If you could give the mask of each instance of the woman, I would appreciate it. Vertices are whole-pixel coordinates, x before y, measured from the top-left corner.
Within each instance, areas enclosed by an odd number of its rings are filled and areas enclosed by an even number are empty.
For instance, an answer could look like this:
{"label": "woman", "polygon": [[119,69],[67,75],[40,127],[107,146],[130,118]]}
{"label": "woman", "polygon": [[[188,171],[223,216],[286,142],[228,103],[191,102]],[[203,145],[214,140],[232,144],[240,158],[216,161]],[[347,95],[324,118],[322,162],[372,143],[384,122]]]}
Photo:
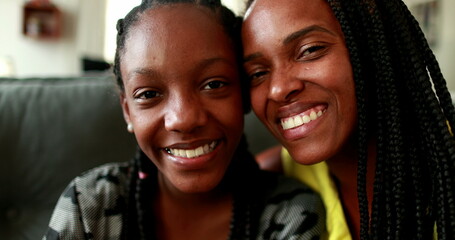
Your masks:
{"label": "woman", "polygon": [[114,70],[120,90],[121,102],[128,131],[135,134],[139,147],[138,156],[130,163],[114,163],[91,170],[73,181],[60,199],[50,224],[50,228],[45,239],[275,239],[310,239],[320,236],[324,231],[325,214],[322,203],[316,194],[295,181],[260,171],[246,146],[243,136],[243,114],[249,106],[243,103],[239,73],[240,65],[238,52],[240,45],[239,33],[235,30],[241,25],[235,15],[217,1],[164,1],[144,1],[118,23],[117,49]]}
{"label": "woman", "polygon": [[[281,143],[297,163],[313,166],[295,166],[286,161],[283,166],[286,171],[306,182],[321,193],[327,210],[327,228],[332,239],[374,239],[431,239],[436,229],[439,239],[451,239],[455,234],[455,190],[454,179],[455,143],[449,129],[455,122],[455,111],[437,63],[417,23],[403,2],[396,0],[354,0],[350,1],[334,0],[288,0],[284,1],[256,0],[250,3],[244,19],[242,34],[244,49],[244,66],[251,82],[251,98],[253,111]],[[290,158],[285,151],[282,156],[286,160]]]}

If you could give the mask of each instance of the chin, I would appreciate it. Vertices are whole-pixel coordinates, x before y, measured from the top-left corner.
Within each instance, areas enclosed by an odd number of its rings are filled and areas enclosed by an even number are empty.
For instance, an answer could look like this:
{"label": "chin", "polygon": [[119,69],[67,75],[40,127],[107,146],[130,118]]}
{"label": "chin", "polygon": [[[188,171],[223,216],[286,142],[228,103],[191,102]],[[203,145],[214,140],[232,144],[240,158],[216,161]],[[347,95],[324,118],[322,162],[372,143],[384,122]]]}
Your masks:
{"label": "chin", "polygon": [[183,193],[191,194],[204,193],[209,192],[215,189],[219,184],[221,180],[222,179],[211,179],[197,178],[195,179],[187,180],[182,183],[184,184],[176,185],[176,188],[180,190]]}
{"label": "chin", "polygon": [[195,183],[197,184],[194,184],[183,186],[178,187],[179,189],[182,193],[191,194],[198,194],[207,193],[215,189],[217,185],[202,185],[199,183]]}
{"label": "chin", "polygon": [[322,162],[326,160],[330,157],[330,154],[326,151],[319,149],[315,151],[301,151],[301,148],[295,147],[289,147],[287,149],[290,155],[293,159],[296,162],[303,165],[309,165],[316,164]]}

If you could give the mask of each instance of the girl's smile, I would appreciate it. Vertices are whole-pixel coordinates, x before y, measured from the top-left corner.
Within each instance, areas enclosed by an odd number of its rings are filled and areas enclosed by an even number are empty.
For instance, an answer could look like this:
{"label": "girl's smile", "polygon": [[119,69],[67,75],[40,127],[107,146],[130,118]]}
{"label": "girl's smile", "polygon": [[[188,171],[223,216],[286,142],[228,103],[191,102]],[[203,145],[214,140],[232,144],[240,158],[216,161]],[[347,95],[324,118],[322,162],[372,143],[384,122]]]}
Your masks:
{"label": "girl's smile", "polygon": [[243,133],[243,110],[238,67],[232,43],[221,25],[213,20],[213,14],[205,8],[195,8],[182,4],[173,6],[161,6],[145,11],[129,33],[135,36],[127,41],[121,66],[125,89],[122,102],[125,118],[134,125],[134,132],[139,146],[158,168],[164,182],[163,186],[175,188],[173,190],[187,193],[206,192],[216,187],[223,178]]}

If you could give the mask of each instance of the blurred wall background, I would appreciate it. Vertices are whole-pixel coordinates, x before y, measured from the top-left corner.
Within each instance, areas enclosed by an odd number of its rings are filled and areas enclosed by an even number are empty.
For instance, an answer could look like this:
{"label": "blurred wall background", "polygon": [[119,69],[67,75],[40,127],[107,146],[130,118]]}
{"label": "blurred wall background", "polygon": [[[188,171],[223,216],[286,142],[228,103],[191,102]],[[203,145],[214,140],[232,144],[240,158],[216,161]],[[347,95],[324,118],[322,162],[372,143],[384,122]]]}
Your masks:
{"label": "blurred wall background", "polygon": [[[4,23],[0,30],[0,75],[6,75],[18,77],[38,76],[76,76],[82,74],[81,59],[85,57],[112,62],[115,49],[115,24],[118,18],[123,16],[134,6],[138,4],[141,0],[52,0],[53,3],[59,7],[63,14],[63,35],[57,40],[40,40],[28,38],[22,34],[22,6],[28,1],[22,0],[0,0],[0,23]],[[431,36],[433,49],[440,63],[442,71],[448,82],[449,89],[455,93],[455,35],[455,28],[451,26],[455,19],[455,0],[404,0],[422,23],[430,27],[427,33]],[[235,11],[239,15],[243,14],[244,0],[223,0],[222,2]]]}

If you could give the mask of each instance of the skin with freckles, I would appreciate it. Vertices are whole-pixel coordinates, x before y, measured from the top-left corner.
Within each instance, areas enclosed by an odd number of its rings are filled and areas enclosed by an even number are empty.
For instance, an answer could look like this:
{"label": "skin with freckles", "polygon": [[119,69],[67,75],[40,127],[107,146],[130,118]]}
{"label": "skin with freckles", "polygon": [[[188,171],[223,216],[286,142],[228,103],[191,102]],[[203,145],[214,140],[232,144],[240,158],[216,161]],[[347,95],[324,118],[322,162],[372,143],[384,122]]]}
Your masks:
{"label": "skin with freckles", "polygon": [[256,0],[249,9],[245,19],[242,32],[244,47],[244,65],[251,82],[251,99],[253,110],[259,118],[299,163],[306,164],[311,164],[330,159],[345,145],[351,134],[356,122],[356,103],[352,70],[348,53],[340,26],[325,2],[321,0],[314,0],[300,1],[298,5],[295,0],[282,4],[275,1]]}
{"label": "skin with freckles", "polygon": [[178,193],[199,193],[212,190],[220,183],[234,153],[243,131],[243,114],[237,65],[232,45],[220,24],[216,22],[207,10],[193,7],[162,6],[146,11],[132,29],[127,40],[121,66],[125,89],[122,101],[125,119],[134,126],[134,132],[140,147],[159,169],[160,175],[160,184],[170,191]]}

